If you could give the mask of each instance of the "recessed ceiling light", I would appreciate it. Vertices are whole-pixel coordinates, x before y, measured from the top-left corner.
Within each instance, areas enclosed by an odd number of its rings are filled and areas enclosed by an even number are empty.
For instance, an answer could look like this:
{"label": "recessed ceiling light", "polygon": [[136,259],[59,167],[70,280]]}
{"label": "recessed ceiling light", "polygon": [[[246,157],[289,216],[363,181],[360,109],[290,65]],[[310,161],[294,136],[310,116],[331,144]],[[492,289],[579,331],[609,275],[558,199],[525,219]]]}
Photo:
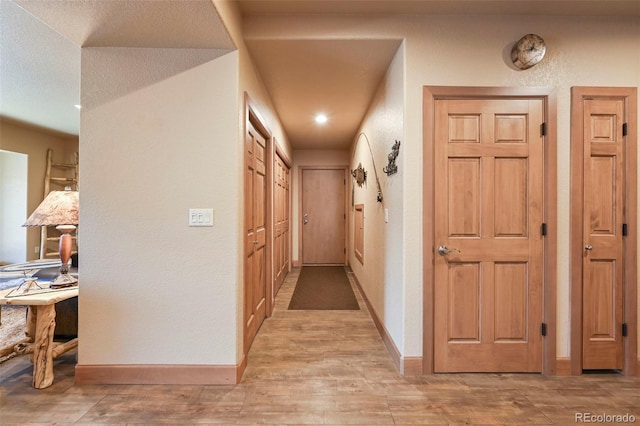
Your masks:
{"label": "recessed ceiling light", "polygon": [[81,109],[81,105],[80,104],[76,104],[73,106],[79,110]]}
{"label": "recessed ceiling light", "polygon": [[325,114],[321,113],[320,113],[316,115],[314,121],[318,124],[323,124],[327,123],[328,119],[328,118]]}

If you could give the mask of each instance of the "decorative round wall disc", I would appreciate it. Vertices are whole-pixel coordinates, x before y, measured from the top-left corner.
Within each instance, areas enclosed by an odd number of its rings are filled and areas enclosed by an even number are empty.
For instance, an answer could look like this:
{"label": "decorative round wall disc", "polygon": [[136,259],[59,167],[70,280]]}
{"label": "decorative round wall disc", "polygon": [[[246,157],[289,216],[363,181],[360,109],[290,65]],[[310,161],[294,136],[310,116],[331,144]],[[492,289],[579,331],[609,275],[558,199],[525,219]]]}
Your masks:
{"label": "decorative round wall disc", "polygon": [[546,52],[546,46],[544,40],[539,36],[535,34],[527,34],[520,39],[513,47],[511,53],[511,59],[514,65],[519,69],[524,70],[532,67],[542,60]]}

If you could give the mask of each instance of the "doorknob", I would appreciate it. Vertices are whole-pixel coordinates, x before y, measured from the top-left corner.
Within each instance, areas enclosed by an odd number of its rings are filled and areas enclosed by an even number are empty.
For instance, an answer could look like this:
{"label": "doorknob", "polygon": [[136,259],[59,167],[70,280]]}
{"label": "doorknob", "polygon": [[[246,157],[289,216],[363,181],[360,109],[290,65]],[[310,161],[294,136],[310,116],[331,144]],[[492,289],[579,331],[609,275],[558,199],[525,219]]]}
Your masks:
{"label": "doorknob", "polygon": [[308,223],[308,219],[305,218],[303,221],[303,224],[307,224]]}
{"label": "doorknob", "polygon": [[589,244],[584,246],[585,250],[589,251],[593,250],[593,246]]}
{"label": "doorknob", "polygon": [[438,253],[443,256],[447,255],[453,252],[461,253],[460,252],[460,250],[456,248],[447,248],[446,245],[442,245],[438,247]]}

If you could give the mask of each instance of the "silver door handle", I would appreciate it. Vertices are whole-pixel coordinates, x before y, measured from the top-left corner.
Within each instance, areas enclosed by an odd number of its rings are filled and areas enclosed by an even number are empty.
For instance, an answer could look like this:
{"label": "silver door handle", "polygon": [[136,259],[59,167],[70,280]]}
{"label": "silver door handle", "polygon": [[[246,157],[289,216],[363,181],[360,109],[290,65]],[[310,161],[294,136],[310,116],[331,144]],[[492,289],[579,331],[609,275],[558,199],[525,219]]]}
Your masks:
{"label": "silver door handle", "polygon": [[438,247],[438,253],[443,256],[447,255],[453,252],[461,253],[460,252],[460,250],[456,248],[448,248],[444,245],[442,245]]}
{"label": "silver door handle", "polygon": [[303,224],[307,224],[308,223],[308,219],[304,219],[303,222]]}
{"label": "silver door handle", "polygon": [[593,246],[589,244],[584,246],[585,250],[589,251],[593,250]]}

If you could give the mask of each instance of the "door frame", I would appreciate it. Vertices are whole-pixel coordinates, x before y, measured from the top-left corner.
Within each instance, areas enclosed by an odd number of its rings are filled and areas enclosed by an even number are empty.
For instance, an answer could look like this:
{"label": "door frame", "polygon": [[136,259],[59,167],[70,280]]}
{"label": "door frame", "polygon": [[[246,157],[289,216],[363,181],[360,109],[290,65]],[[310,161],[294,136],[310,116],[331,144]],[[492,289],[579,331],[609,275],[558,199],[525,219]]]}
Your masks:
{"label": "door frame", "polygon": [[[246,181],[247,157],[245,146],[248,126],[250,122],[265,138],[266,144],[266,156],[265,160],[266,174],[265,194],[266,200],[266,210],[265,225],[266,229],[265,244],[265,276],[266,280],[265,287],[265,318],[271,317],[273,310],[272,300],[273,286],[273,274],[272,270],[273,260],[272,256],[273,226],[273,172],[274,150],[272,134],[247,92],[244,93],[244,110],[245,114],[244,129],[242,136],[243,156],[243,192],[247,185]],[[243,263],[242,267],[243,279],[242,309],[243,333],[243,358],[245,359],[252,342],[248,342],[248,336],[245,322],[244,304],[247,288],[246,278],[244,275],[247,252],[245,243],[247,231],[245,218],[247,211],[247,206],[243,204],[243,230],[242,239]]]}
{"label": "door frame", "polygon": [[570,227],[570,299],[571,321],[570,361],[572,375],[582,375],[582,354],[583,312],[582,308],[583,262],[583,223],[584,219],[583,204],[584,143],[583,118],[584,114],[583,99],[623,99],[625,104],[625,121],[628,125],[627,143],[625,147],[626,176],[625,201],[628,230],[627,236],[623,239],[625,263],[624,270],[624,313],[623,322],[628,324],[627,337],[623,340],[624,375],[635,375],[638,368],[637,351],[637,183],[637,87],[571,87],[571,171],[570,210],[571,214]]}
{"label": "door frame", "polygon": [[[303,196],[303,170],[343,170],[346,183],[348,180],[348,166],[333,165],[321,166],[301,166],[298,167],[298,219],[298,263],[301,267],[304,265],[302,256],[303,246]],[[349,221],[345,219],[345,246],[344,265],[348,265],[348,257],[349,249],[348,245],[349,227]],[[344,206],[346,215],[348,212],[348,192],[345,183]]]}
{"label": "door frame", "polygon": [[435,101],[442,99],[539,99],[543,101],[543,119],[546,124],[546,129],[543,165],[544,165],[544,200],[543,219],[547,229],[543,252],[543,320],[546,325],[547,332],[543,340],[543,357],[542,374],[547,375],[556,375],[556,314],[557,262],[557,149],[556,95],[554,88],[542,87],[466,87],[444,86],[423,86],[423,366],[423,374],[434,374],[434,292],[435,231],[433,227],[435,212],[435,192],[434,159],[435,139],[434,129],[435,111]]}

